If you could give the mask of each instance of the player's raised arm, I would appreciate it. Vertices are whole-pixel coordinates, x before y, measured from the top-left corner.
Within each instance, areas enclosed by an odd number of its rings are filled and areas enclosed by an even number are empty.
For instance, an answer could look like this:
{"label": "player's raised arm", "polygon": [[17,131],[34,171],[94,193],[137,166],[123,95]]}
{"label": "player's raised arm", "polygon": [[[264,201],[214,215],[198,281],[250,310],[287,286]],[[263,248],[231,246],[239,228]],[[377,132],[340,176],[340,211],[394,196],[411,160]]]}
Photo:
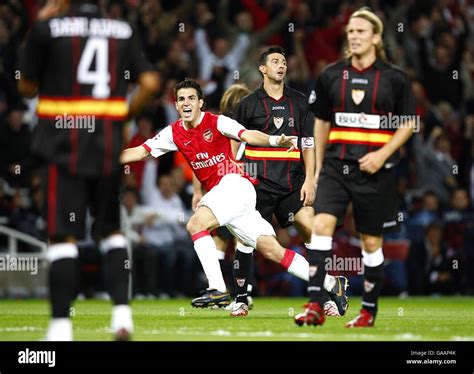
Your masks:
{"label": "player's raised arm", "polygon": [[128,164],[128,163],[140,161],[146,158],[149,154],[147,150],[141,145],[139,146],[130,148],[123,150],[120,156],[120,163],[123,164]]}

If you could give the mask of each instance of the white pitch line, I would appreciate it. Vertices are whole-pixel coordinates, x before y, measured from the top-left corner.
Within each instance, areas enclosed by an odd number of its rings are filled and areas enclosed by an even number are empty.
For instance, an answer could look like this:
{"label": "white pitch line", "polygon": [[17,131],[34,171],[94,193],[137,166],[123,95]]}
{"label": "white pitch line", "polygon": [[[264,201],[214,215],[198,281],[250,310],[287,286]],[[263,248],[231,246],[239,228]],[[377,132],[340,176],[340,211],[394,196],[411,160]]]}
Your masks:
{"label": "white pitch line", "polygon": [[19,327],[0,327],[0,332],[27,332],[44,331],[47,329],[43,327],[29,326],[21,326]]}
{"label": "white pitch line", "polygon": [[451,340],[456,341],[474,341],[474,336],[453,336],[452,335]]}
{"label": "white pitch line", "polygon": [[147,335],[173,335],[204,336],[219,336],[247,338],[261,337],[268,338],[281,338],[304,339],[319,338],[327,340],[327,339],[344,340],[379,340],[384,337],[385,337],[391,340],[421,340],[424,336],[411,334],[410,333],[395,335],[382,335],[360,334],[343,334],[345,335],[323,333],[320,335],[317,333],[276,333],[271,331],[235,332],[224,330],[212,330],[208,331],[202,330],[190,330],[186,328],[176,330],[162,329],[146,330],[141,332]]}
{"label": "white pitch line", "polygon": [[[160,329],[142,330],[135,331],[136,333],[148,335],[177,335],[182,337],[187,336],[216,336],[232,338],[259,338],[302,339],[306,340],[316,338],[335,341],[342,340],[352,341],[383,340],[397,340],[410,341],[433,340],[439,340],[439,338],[414,334],[410,333],[396,334],[373,335],[369,334],[346,334],[316,333],[283,333],[273,332],[269,330],[261,331],[233,331],[220,329],[216,330],[197,330],[186,327],[175,329],[168,329],[164,328]],[[17,327],[0,327],[0,333],[37,332],[42,332],[46,331],[46,327],[30,326],[21,326]],[[93,329],[75,327],[74,331],[84,333],[111,333],[112,331],[109,327],[105,327]],[[456,336],[449,337],[448,341],[474,341],[474,336]]]}

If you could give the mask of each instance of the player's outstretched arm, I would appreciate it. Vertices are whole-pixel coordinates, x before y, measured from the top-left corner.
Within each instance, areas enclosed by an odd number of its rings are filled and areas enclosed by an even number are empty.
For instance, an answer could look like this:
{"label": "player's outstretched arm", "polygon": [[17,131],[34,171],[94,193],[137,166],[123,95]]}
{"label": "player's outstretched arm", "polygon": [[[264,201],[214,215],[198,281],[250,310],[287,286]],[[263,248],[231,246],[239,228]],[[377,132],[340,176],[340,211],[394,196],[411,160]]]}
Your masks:
{"label": "player's outstretched arm", "polygon": [[288,152],[289,152],[297,148],[298,136],[288,136],[284,135],[276,136],[270,136],[266,134],[259,131],[253,130],[245,130],[240,136],[241,140],[251,145],[258,146],[266,146],[288,148]]}
{"label": "player's outstretched arm", "polygon": [[123,164],[128,164],[128,163],[140,161],[146,158],[149,154],[147,150],[141,145],[140,146],[129,148],[123,150],[120,156],[120,163]]}

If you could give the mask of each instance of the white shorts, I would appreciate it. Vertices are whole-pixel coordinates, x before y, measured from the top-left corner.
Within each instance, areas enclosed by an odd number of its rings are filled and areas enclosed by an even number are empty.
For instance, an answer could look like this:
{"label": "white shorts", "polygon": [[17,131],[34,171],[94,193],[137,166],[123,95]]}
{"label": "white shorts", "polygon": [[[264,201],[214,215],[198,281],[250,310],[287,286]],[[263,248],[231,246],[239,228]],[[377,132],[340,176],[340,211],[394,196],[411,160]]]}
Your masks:
{"label": "white shorts", "polygon": [[276,235],[272,225],[265,220],[256,209],[256,193],[255,189],[249,180],[237,174],[228,174],[223,177],[219,183],[201,198],[199,205],[208,207],[212,212],[221,226],[226,226],[232,234],[238,238],[246,245],[256,248],[256,243],[259,236]]}

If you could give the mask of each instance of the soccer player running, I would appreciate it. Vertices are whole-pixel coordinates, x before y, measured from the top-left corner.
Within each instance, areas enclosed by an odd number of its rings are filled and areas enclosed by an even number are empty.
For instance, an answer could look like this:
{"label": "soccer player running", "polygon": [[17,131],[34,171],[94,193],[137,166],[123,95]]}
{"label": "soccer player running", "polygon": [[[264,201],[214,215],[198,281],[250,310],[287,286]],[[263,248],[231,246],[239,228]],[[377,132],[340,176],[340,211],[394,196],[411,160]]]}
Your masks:
{"label": "soccer player running", "polygon": [[[343,218],[348,204],[352,201],[356,228],[360,235],[364,268],[364,289],[360,314],[345,326],[350,327],[373,327],[377,311],[377,303],[382,287],[384,258],[382,247],[384,227],[396,225],[395,165],[398,158],[398,150],[409,138],[413,131],[415,116],[415,105],[409,79],[403,72],[386,61],[382,39],[383,25],[379,17],[364,7],[351,15],[347,28],[347,45],[346,58],[328,66],[321,74],[316,85],[316,99],[313,109],[316,119],[315,129],[316,145],[316,172],[317,184],[314,227],[309,254],[310,271],[309,290],[310,300],[304,312],[294,317],[296,325],[322,325],[325,319],[322,307],[324,301],[323,284],[326,273],[325,262],[331,255],[332,239],[338,220]],[[387,119],[396,121],[387,124]]]}
{"label": "soccer player running", "polygon": [[[45,340],[73,340],[73,329],[69,313],[78,289],[78,251],[76,241],[85,238],[87,208],[93,217],[92,233],[104,255],[105,285],[113,303],[111,328],[117,340],[128,340],[133,330],[132,312],[128,302],[129,269],[126,238],[120,232],[119,192],[121,177],[120,155],[124,121],[137,113],[158,90],[159,82],[157,74],[151,71],[139,47],[139,41],[136,34],[127,22],[103,18],[96,4],[77,1],[49,1],[39,13],[39,19],[32,28],[20,57],[21,77],[18,90],[26,97],[39,96],[37,108],[38,123],[35,129],[32,152],[44,165],[44,184],[46,200],[46,221],[48,226],[49,294],[52,315]],[[130,81],[137,81],[139,85],[129,104],[125,99]]]}
{"label": "soccer player running", "polygon": [[[258,131],[246,129],[236,121],[223,115],[216,115],[201,110],[204,104],[202,89],[198,83],[189,78],[175,85],[176,108],[180,116],[179,120],[160,131],[155,137],[148,140],[141,146],[130,148],[123,151],[120,159],[123,164],[142,160],[148,156],[158,157],[170,151],[181,151],[193,170],[195,175],[207,192],[202,198],[197,209],[187,224],[187,229],[193,239],[196,252],[209,282],[209,288],[225,293],[226,289],[217,256],[217,250],[209,231],[224,225],[244,244],[260,250],[271,260],[280,262],[287,257],[287,270],[291,273],[305,278],[308,267],[307,261],[300,255],[282,247],[276,240],[274,230],[270,223],[265,220],[255,208],[256,202],[256,193],[249,175],[243,172],[242,166],[234,160],[231,144],[232,139],[260,146],[286,148],[289,154],[296,148],[297,136],[270,136]],[[244,316],[248,314],[248,307],[245,302],[235,303],[231,316]]]}
{"label": "soccer player running", "polygon": [[[314,129],[314,117],[309,109],[306,97],[301,93],[287,86],[284,82],[287,72],[287,65],[284,50],[276,45],[266,49],[261,55],[259,61],[259,70],[263,77],[263,85],[254,92],[243,99],[236,108],[233,118],[249,129],[258,130],[271,135],[287,133],[301,138],[301,149],[296,149],[289,153],[281,149],[247,145],[245,151],[246,163],[257,165],[257,176],[259,183],[256,187],[257,195],[257,209],[266,220],[270,223],[274,214],[281,227],[285,228],[293,224],[309,250],[315,249],[311,247],[311,232],[315,212],[313,206],[315,191],[315,158],[313,133]],[[346,277],[335,277],[327,274],[324,283],[324,288],[329,292],[325,294],[324,309],[327,315],[341,316],[345,314],[348,304],[346,293],[348,282]],[[237,302],[244,302],[247,296],[246,287],[252,260],[252,248],[238,244],[236,254],[239,265],[234,271],[238,291]],[[290,257],[282,261],[291,261]]]}
{"label": "soccer player running", "polygon": [[[220,102],[220,113],[231,118],[235,108],[242,98],[250,94],[250,90],[243,84],[232,84],[224,93]],[[191,302],[191,306],[203,308],[218,306],[225,307],[230,310],[231,297],[228,292],[222,294],[221,292],[215,289],[207,289],[202,291],[200,296],[195,298]],[[224,262],[226,251],[231,240],[233,248],[235,245],[235,238],[225,226],[216,229],[213,238],[216,245],[218,259],[221,264],[221,269],[223,272],[222,265]],[[196,210],[203,195],[202,186],[195,176],[193,176],[193,184],[194,190],[192,202],[192,209]],[[237,154],[240,142],[231,139],[232,150],[233,148],[234,158]],[[250,296],[248,303],[249,309],[252,309],[253,302]]]}

